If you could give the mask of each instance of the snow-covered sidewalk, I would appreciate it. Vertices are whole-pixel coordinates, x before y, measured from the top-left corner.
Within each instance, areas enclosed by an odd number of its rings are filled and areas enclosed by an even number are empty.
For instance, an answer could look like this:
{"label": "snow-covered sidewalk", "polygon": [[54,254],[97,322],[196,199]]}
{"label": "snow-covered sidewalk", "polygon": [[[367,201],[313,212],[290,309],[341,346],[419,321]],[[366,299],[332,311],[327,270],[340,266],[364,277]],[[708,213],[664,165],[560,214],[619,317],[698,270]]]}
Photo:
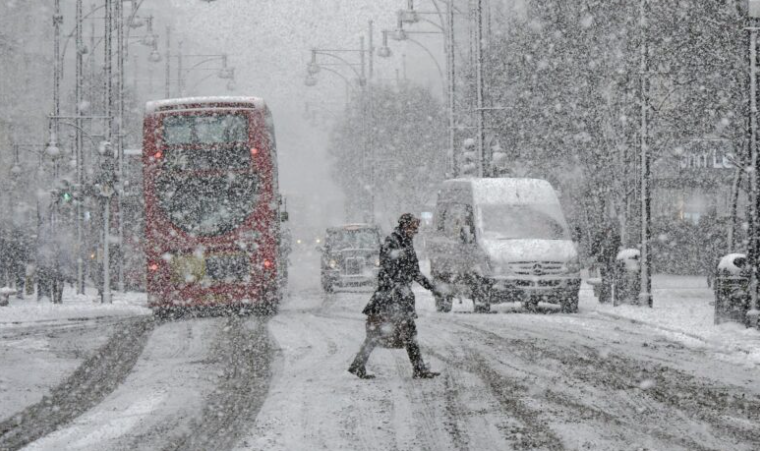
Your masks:
{"label": "snow-covered sidewalk", "polygon": [[127,293],[113,292],[113,304],[101,304],[97,296],[97,292],[93,287],[88,287],[85,295],[77,295],[74,290],[67,286],[64,291],[62,304],[54,304],[46,300],[37,302],[36,295],[28,295],[21,299],[10,296],[10,305],[0,308],[0,329],[67,320],[90,319],[100,317],[144,315],[152,313],[147,307],[147,299],[145,293]]}
{"label": "snow-covered sidewalk", "polygon": [[753,329],[747,329],[744,325],[737,323],[714,324],[714,292],[707,286],[705,277],[656,275],[653,278],[653,308],[622,305],[615,307],[609,304],[600,304],[594,297],[590,286],[584,283],[581,293],[580,312],[592,311],[596,314],[619,319],[629,319],[657,329],[661,333],[687,346],[703,347],[735,362],[760,367],[760,331]]}

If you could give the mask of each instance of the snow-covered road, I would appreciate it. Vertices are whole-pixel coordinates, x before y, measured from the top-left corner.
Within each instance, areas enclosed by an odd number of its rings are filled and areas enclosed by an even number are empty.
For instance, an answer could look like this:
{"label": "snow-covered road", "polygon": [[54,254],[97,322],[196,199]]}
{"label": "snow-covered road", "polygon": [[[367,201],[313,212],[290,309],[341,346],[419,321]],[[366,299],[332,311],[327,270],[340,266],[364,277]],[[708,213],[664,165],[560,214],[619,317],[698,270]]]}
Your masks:
{"label": "snow-covered road", "polygon": [[[81,333],[91,345],[82,348],[78,370],[72,360],[55,371],[62,383],[51,377],[34,383],[52,389],[50,396],[3,396],[14,401],[13,411],[3,406],[5,418],[0,431],[0,449],[59,450],[207,449],[268,450],[752,450],[760,449],[760,393],[756,347],[760,334],[731,326],[711,327],[707,325],[708,292],[698,287],[677,288],[673,279],[655,281],[669,291],[655,292],[660,302],[655,310],[599,306],[585,289],[579,314],[562,314],[548,307],[534,315],[506,308],[493,315],[475,315],[466,301],[449,314],[435,313],[430,294],[418,290],[420,342],[429,365],[443,374],[435,380],[413,380],[405,351],[376,349],[368,366],[378,379],[364,382],[345,371],[363,338],[363,315],[359,314],[370,293],[362,291],[326,295],[319,290],[312,259],[295,264],[290,296],[273,318],[188,318],[172,322],[155,322],[143,315],[84,321],[92,327]],[[24,352],[36,358],[48,355],[29,351],[38,329],[21,325],[2,329],[5,354],[14,356],[14,364],[25,365]],[[69,349],[79,343],[70,335],[57,335],[61,348]],[[675,318],[684,316],[696,326],[688,331]],[[111,333],[95,341],[94,331]],[[29,385],[18,377],[19,391]],[[8,363],[2,362],[0,371],[8,372]]]}
{"label": "snow-covered road", "polygon": [[513,313],[489,315],[433,313],[431,299],[424,293],[418,294],[420,341],[431,366],[444,374],[436,380],[413,380],[406,353],[398,350],[377,350],[368,368],[378,376],[374,381],[361,381],[345,371],[363,336],[363,316],[358,313],[368,294],[340,293],[327,297],[315,291],[299,293],[269,325],[282,354],[269,395],[248,437],[238,446],[238,450],[481,450],[485,449],[702,450],[757,450],[760,443],[760,394],[756,369],[715,359],[708,349],[687,347],[639,323],[613,319],[590,312],[570,316],[549,311],[542,314]]}

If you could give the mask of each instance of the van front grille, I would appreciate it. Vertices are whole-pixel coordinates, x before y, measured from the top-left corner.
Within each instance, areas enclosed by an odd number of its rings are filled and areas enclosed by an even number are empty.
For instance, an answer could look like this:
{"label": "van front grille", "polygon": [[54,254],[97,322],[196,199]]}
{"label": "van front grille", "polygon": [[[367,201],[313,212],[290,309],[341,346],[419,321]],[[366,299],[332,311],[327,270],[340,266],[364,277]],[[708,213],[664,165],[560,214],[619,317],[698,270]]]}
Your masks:
{"label": "van front grille", "polygon": [[515,274],[520,275],[538,276],[547,275],[557,275],[563,273],[563,266],[562,262],[550,261],[535,261],[533,262],[517,262],[510,264],[510,268]]}

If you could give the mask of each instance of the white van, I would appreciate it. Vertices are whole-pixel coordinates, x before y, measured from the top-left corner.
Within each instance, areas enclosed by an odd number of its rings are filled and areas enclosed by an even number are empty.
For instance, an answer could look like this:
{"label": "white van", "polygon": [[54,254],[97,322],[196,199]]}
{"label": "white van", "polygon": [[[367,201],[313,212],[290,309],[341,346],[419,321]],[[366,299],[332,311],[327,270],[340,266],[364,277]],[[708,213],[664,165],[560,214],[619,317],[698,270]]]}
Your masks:
{"label": "white van", "polygon": [[427,243],[432,275],[436,283],[446,283],[453,289],[435,299],[438,311],[450,311],[454,291],[464,291],[472,297],[477,312],[488,312],[492,304],[504,302],[521,302],[530,310],[535,309],[539,300],[559,304],[565,312],[577,312],[580,283],[580,267],[576,246],[572,240],[557,196],[551,185],[545,180],[514,178],[473,178],[444,181],[439,192],[433,222],[433,231]]}

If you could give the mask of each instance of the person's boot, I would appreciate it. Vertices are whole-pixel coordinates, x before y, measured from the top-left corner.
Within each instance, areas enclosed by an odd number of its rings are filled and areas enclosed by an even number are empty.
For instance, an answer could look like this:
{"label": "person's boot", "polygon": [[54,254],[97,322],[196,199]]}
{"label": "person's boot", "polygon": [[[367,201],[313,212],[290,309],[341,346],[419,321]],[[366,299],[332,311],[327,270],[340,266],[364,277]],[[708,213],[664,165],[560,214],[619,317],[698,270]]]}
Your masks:
{"label": "person's boot", "polygon": [[361,379],[374,379],[375,377],[374,375],[366,372],[365,366],[355,362],[350,365],[348,371]]}
{"label": "person's boot", "polygon": [[413,379],[431,379],[437,377],[441,373],[437,372],[430,371],[428,367],[424,365],[420,365],[422,366],[415,367],[413,371]]}

